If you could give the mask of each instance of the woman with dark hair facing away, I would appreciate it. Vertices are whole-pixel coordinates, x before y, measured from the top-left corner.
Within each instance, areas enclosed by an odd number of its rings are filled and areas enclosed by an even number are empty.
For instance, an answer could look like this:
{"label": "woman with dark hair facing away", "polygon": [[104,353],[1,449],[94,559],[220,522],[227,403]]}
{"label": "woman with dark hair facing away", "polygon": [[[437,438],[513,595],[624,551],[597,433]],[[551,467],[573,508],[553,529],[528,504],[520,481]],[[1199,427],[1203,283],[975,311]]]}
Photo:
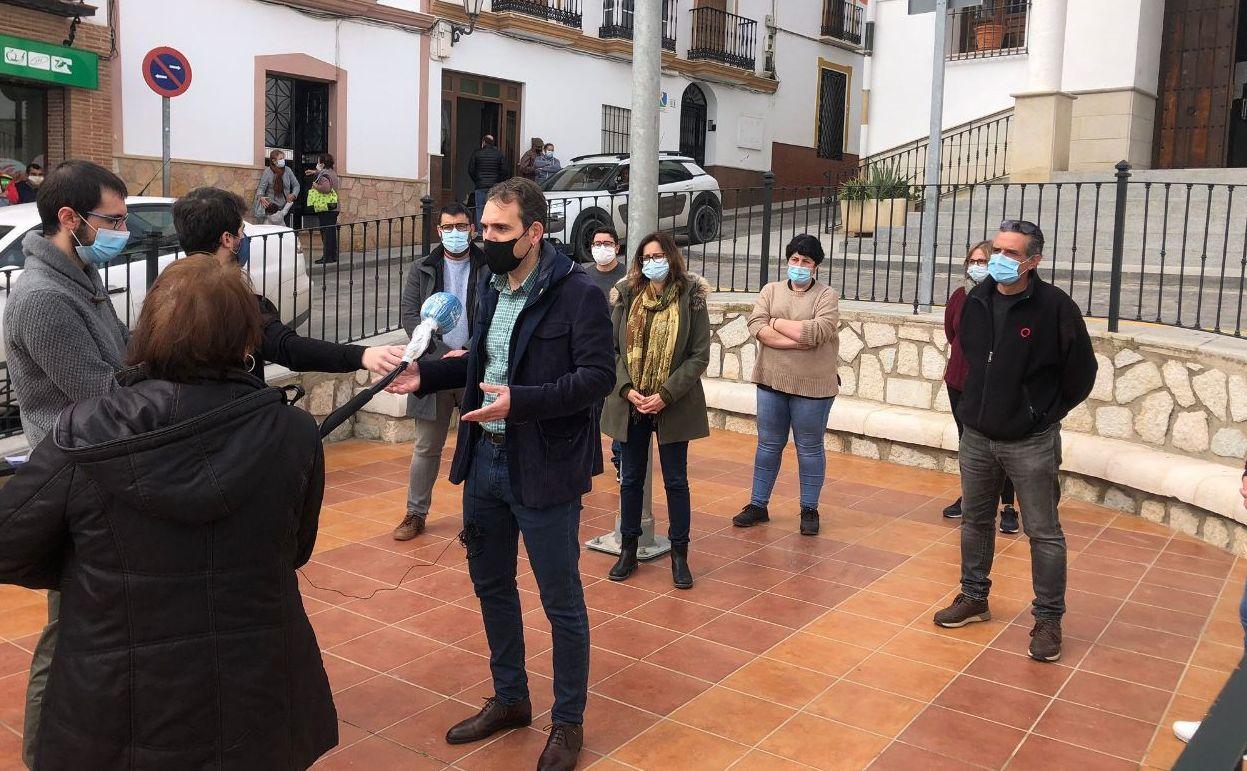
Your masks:
{"label": "woman with dark hair facing away", "polygon": [[260,342],[260,313],[240,272],[204,254],[178,260],[163,271],[145,299],[117,391],[70,406],[0,496],[0,582],[61,591],[60,631],[38,728],[35,769],[305,769],[337,743],[336,715],[318,645],[301,600],[295,571],[312,557],[324,487],[323,451],[314,419],[248,373],[245,361]]}
{"label": "woman with dark hair facing away", "polygon": [[710,332],[706,281],[687,272],[684,258],[672,236],[662,231],[642,238],[627,275],[611,292],[612,318],[615,332],[617,381],[615,392],[607,398],[602,419],[602,431],[622,442],[621,493],[622,552],[608,578],[622,582],[637,569],[643,493],[652,436],[657,433],[660,462],[667,499],[673,583],[677,589],[691,589],[694,579],[688,564],[691,516],[691,501],[687,474],[688,442],[710,435],[705,398],[700,378],[709,364]]}
{"label": "woman with dark hair facing away", "polygon": [[[258,244],[254,258],[257,262],[268,258],[269,244],[278,252],[281,238],[293,237],[288,233],[253,237],[245,236],[243,220],[246,204],[237,194],[217,188],[201,187],[192,190],[175,202],[172,210],[175,229],[182,249],[188,254],[211,254],[222,264],[241,271],[245,283],[249,283],[248,271],[253,259],[252,244]],[[320,340],[301,336],[281,320],[278,308],[263,295],[254,294],[262,319],[261,343],[248,359],[252,374],[263,380],[265,361],[271,361],[296,372],[310,371],[340,373],[366,369],[374,374],[384,375],[398,365],[404,352],[404,346],[382,346],[366,347]]]}
{"label": "woman with dark hair facing away", "polygon": [[[965,262],[965,278],[962,286],[958,287],[950,297],[945,308],[944,325],[950,352],[944,375],[944,379],[954,420],[960,437],[964,428],[957,416],[957,407],[961,399],[968,369],[959,338],[961,319],[968,292],[984,280],[988,275],[987,265],[993,250],[993,241],[984,241],[977,244],[968,252]],[[1006,474],[1000,496],[1002,507],[998,528],[1004,534],[1015,534],[1019,532],[1019,514],[1014,504],[1015,498],[1014,485]],[[961,497],[944,509],[943,517],[956,520],[962,516]]]}
{"label": "woman with dark hair facing away", "polygon": [[838,391],[838,293],[815,275],[824,258],[824,249],[816,237],[800,233],[786,246],[787,268],[786,280],[769,283],[761,290],[747,324],[759,343],[752,379],[757,385],[757,444],[751,500],[733,520],[735,527],[750,527],[769,520],[769,501],[780,469],[783,452],[791,432],[796,448],[800,494],[800,533],[815,536],[820,528],[818,508],[826,470],[824,438],[829,413]]}

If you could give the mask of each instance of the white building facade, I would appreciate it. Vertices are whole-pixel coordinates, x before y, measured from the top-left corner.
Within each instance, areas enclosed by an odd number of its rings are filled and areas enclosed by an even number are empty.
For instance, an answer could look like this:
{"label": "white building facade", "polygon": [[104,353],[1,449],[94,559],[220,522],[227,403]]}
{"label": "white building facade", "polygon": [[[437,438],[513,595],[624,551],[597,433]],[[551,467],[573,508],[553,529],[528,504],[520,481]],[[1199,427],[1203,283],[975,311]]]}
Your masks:
{"label": "white building facade", "polygon": [[[1009,177],[1020,180],[1042,180],[1060,172],[1108,171],[1123,158],[1139,169],[1247,167],[1247,117],[1242,106],[1247,74],[1247,5],[1243,0],[1093,0],[985,0],[980,7],[953,11],[948,18],[946,81],[943,123],[946,133],[1009,115]],[[870,0],[868,13],[873,35],[865,82],[869,107],[861,132],[866,154],[875,157],[927,135],[934,14],[908,15],[908,0]]]}
{"label": "white building facade", "polygon": [[[354,220],[418,212],[420,197],[462,201],[468,190],[467,159],[486,133],[493,134],[514,164],[535,136],[554,144],[563,163],[578,155],[627,151],[630,133],[632,0],[487,0],[470,33],[452,42],[452,25],[470,26],[460,0],[118,0],[112,152],[119,172],[139,190],[158,172],[161,149],[161,101],[140,76],[143,55],[156,46],[174,47],[190,60],[193,75],[190,90],[172,101],[171,140],[174,194],[205,183],[234,189],[249,200],[268,151],[279,147],[300,172],[312,166],[323,152],[334,155],[343,184],[344,213]],[[661,148],[693,154],[726,188],[761,187],[764,172],[774,170],[778,186],[814,185],[851,174],[857,165],[862,114],[864,9],[853,1],[837,0],[668,0],[664,6],[664,47],[661,94]]]}

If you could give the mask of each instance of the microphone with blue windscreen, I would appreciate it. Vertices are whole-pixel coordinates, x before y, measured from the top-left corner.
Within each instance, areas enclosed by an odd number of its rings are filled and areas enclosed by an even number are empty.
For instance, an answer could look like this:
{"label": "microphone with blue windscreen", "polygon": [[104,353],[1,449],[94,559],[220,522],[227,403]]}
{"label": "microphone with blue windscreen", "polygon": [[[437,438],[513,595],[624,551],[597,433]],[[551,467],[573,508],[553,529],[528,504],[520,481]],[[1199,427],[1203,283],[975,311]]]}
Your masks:
{"label": "microphone with blue windscreen", "polygon": [[323,439],[371,400],[374,396],[386,387],[414,361],[425,354],[433,346],[435,334],[445,335],[457,326],[463,314],[463,305],[454,294],[447,292],[438,292],[429,296],[421,307],[421,320],[415,329],[400,364],[393,370],[371,386],[331,413],[320,426],[320,434]]}

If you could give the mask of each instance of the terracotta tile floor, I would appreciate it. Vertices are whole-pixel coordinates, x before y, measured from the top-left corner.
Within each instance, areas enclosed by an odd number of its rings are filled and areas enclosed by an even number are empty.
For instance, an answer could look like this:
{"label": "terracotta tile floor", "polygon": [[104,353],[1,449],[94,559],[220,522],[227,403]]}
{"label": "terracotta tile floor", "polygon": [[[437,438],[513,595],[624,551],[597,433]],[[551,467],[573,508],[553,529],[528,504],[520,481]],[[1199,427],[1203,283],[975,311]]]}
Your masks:
{"label": "terracotta tile floor", "polygon": [[[625,585],[602,580],[613,559],[586,551],[582,563],[594,641],[583,767],[651,769],[1068,769],[1169,768],[1181,749],[1168,728],[1171,720],[1200,718],[1243,652],[1237,609],[1247,566],[1219,550],[1137,518],[1070,499],[1060,507],[1071,550],[1065,656],[1059,665],[1028,660],[1029,549],[1023,536],[999,536],[991,621],[959,630],[937,629],[929,617],[957,592],[958,532],[939,512],[958,493],[956,477],[831,453],[822,504],[823,532],[817,539],[795,535],[798,490],[791,451],[777,487],[770,525],[742,532],[728,522],[748,496],[754,438],[719,432],[692,448],[695,589],[673,591],[666,559],[644,567]],[[521,557],[519,585],[526,615],[531,688],[537,716],[532,729],[513,732],[484,745],[452,748],[441,739],[448,726],[473,712],[490,690],[487,646],[457,534],[460,490],[439,480],[427,535],[403,545],[388,536],[403,512],[409,447],[351,442],[328,447],[329,480],[316,557],[305,573],[317,585],[364,596],[402,581],[401,588],[354,600],[304,583],[306,604],[323,649],[341,721],[341,745],[318,768],[511,770],[534,767],[551,703],[551,640],[526,560]],[[0,771],[16,768],[28,653],[43,622],[42,599],[34,592],[0,586]],[[612,528],[619,497],[612,478],[603,475],[585,502],[581,538],[588,539]]]}

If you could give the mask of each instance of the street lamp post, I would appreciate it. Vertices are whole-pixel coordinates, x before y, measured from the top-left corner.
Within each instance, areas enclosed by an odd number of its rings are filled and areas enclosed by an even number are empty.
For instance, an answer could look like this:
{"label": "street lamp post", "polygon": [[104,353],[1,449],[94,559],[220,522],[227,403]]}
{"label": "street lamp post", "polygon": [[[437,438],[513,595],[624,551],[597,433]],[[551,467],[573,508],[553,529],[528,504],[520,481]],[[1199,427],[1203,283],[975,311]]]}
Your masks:
{"label": "street lamp post", "polygon": [[463,0],[463,6],[469,20],[469,26],[465,28],[455,24],[451,24],[451,45],[457,44],[463,36],[471,35],[475,27],[475,23],[481,12],[483,0]]}

